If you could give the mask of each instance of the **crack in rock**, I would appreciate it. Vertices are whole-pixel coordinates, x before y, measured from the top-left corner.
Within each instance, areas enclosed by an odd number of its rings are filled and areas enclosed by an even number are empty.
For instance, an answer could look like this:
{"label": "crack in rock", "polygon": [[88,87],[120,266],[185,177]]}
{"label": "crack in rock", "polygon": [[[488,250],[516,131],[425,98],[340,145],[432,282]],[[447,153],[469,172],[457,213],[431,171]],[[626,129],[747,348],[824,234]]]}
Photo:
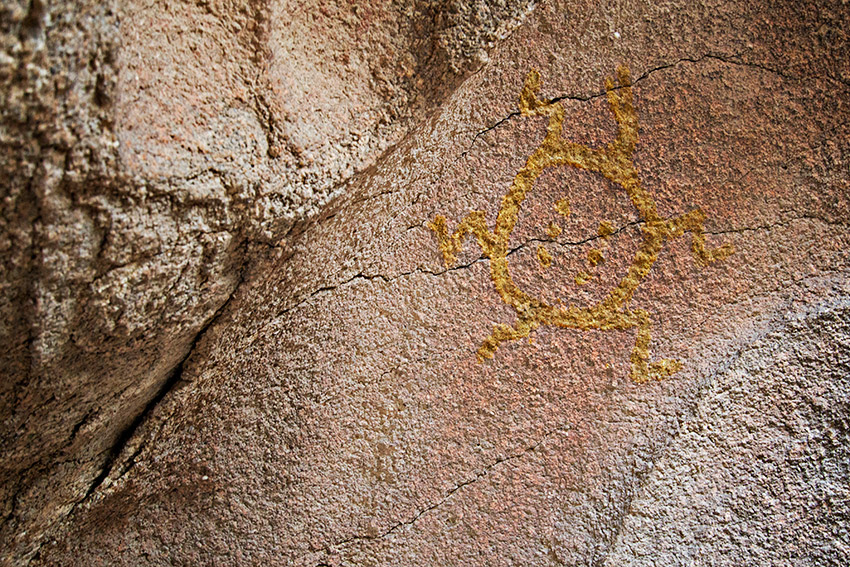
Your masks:
{"label": "crack in rock", "polygon": [[406,526],[410,526],[417,522],[422,516],[440,507],[450,499],[459,491],[477,482],[488,475],[492,469],[504,463],[518,459],[535,450],[554,434],[568,431],[568,427],[562,425],[547,432],[538,440],[522,449],[521,451],[498,458],[491,463],[484,466],[470,478],[457,484],[447,492],[443,498],[417,511],[407,520],[399,522],[377,535],[355,535],[325,547],[325,551],[329,552],[338,547],[343,547],[359,541],[372,541],[386,538],[396,531]]}

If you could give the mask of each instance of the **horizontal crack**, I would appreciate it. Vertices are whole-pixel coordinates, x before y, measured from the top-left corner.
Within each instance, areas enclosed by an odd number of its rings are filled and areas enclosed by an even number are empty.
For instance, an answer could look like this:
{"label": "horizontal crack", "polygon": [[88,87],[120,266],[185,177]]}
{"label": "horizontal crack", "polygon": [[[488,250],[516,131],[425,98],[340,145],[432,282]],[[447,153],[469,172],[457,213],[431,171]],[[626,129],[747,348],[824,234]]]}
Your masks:
{"label": "horizontal crack", "polygon": [[[398,279],[416,274],[424,274],[434,276],[443,275],[447,273],[468,268],[477,263],[488,260],[486,256],[480,255],[472,261],[439,271],[433,271],[420,268],[390,276],[379,274],[369,274],[359,273],[343,281],[333,285],[322,286],[311,292],[305,297],[293,305],[278,312],[278,317],[300,307],[308,302],[317,295],[335,290],[348,285],[358,280],[365,280],[369,281],[380,280],[388,283]],[[509,256],[532,243],[538,242],[555,243],[561,246],[577,246],[602,238],[598,234],[585,239],[573,242],[559,242],[548,239],[541,239],[533,238],[508,250],[506,255]],[[645,221],[634,221],[614,230],[613,234],[617,234],[630,227],[643,223]]]}
{"label": "horizontal crack", "polygon": [[333,285],[322,286],[311,292],[305,297],[293,305],[282,310],[277,313],[277,318],[307,303],[316,296],[323,293],[329,292],[348,285],[358,280],[363,280],[372,281],[377,279],[388,283],[398,279],[416,274],[423,274],[435,276],[441,275],[450,272],[468,268],[476,263],[486,260],[486,258],[482,255],[468,263],[459,265],[439,271],[432,271],[420,268],[390,276],[386,276],[382,274],[368,274],[358,273],[343,281]]}
{"label": "horizontal crack", "polygon": [[850,223],[846,223],[838,221],[831,221],[812,215],[800,215],[802,216],[791,217],[768,224],[760,225],[752,227],[738,227],[714,231],[705,231],[704,234],[713,235],[720,235],[759,231],[770,230],[780,227],[785,228],[789,227],[793,223],[799,221],[814,221],[829,226],[850,227]]}
{"label": "horizontal crack", "polygon": [[[684,63],[696,64],[708,60],[718,61],[730,65],[749,67],[774,74],[786,80],[802,80],[809,77],[798,77],[762,64],[744,61],[741,54],[726,55],[715,53],[707,53],[697,57],[683,57],[671,62],[651,68],[632,81],[632,85],[642,82],[654,73],[672,68]],[[501,118],[491,125],[475,133],[467,148],[455,161],[456,162],[466,156],[480,137],[501,126],[512,119],[520,116],[520,112],[514,111]],[[607,95],[605,89],[589,94],[566,94],[553,97],[550,102],[559,102],[569,100],[587,102]],[[612,90],[620,90],[623,86],[617,85]],[[848,86],[844,81],[832,78],[842,84]]]}
{"label": "horizontal crack", "polygon": [[616,235],[629,228],[645,224],[645,220],[634,220],[614,230],[608,235],[604,237],[598,234],[578,241],[560,241],[550,238],[531,238],[519,245],[509,250],[505,256],[509,256],[533,243],[546,244],[554,244],[562,247],[569,247],[580,246],[604,238]]}
{"label": "horizontal crack", "polygon": [[[402,278],[417,274],[424,274],[434,276],[439,276],[451,272],[468,268],[477,263],[487,260],[486,256],[480,255],[472,261],[439,271],[433,271],[420,268],[390,276],[379,274],[370,274],[358,273],[343,281],[333,285],[322,286],[311,292],[305,297],[293,305],[278,312],[278,317],[302,306],[318,295],[344,287],[358,280],[380,280],[386,283]],[[818,221],[826,224],[840,226],[850,226],[850,224],[826,221],[818,217],[805,215],[790,218],[770,224],[751,227],[740,227],[714,231],[705,231],[704,234],[711,235],[719,235],[754,231],[769,230],[781,226],[787,226],[792,222],[800,220]],[[544,243],[555,244],[562,247],[579,246],[603,238],[597,234],[582,240],[562,242],[556,240],[539,238],[532,238],[508,250],[506,256],[512,255],[518,251],[534,243]],[[627,223],[615,229],[611,235],[616,235],[631,227],[638,226],[646,222],[642,220],[636,220]]]}

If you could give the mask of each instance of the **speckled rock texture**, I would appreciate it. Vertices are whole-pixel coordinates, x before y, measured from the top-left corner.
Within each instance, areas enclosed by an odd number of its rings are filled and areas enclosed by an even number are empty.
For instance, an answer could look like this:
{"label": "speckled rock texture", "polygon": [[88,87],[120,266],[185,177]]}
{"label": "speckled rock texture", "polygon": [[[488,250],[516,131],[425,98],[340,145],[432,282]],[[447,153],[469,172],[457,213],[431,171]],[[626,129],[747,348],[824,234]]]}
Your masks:
{"label": "speckled rock texture", "polygon": [[444,99],[460,81],[480,65],[492,43],[512,32],[530,10],[529,2],[434,2],[423,0],[377,3],[274,1],[107,2],[23,0],[0,3],[0,168],[3,208],[0,220],[2,375],[0,382],[0,559],[16,563],[33,554],[45,531],[96,488],[137,419],[175,380],[195,342],[226,305],[253,263],[279,246],[297,223],[315,214]]}
{"label": "speckled rock texture", "polygon": [[[847,565],[850,557],[850,241],[850,4],[834,2],[349,2],[2,3],[2,305],[3,360],[0,560],[9,565],[766,565]],[[523,327],[523,321],[542,321],[543,304],[574,324]],[[627,281],[634,283],[610,309],[592,311]],[[451,245],[446,238],[464,225],[471,233]]]}

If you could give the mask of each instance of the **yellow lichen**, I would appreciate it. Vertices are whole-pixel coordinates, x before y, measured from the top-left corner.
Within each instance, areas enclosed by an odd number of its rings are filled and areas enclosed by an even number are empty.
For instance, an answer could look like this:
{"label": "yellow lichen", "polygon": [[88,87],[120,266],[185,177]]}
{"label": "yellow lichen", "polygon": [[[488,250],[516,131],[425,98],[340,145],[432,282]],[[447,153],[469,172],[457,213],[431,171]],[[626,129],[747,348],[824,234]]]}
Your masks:
{"label": "yellow lichen", "polygon": [[557,213],[565,217],[569,216],[571,211],[570,210],[569,199],[565,198],[556,202],[555,209]]}
{"label": "yellow lichen", "polygon": [[576,275],[575,280],[576,285],[584,285],[590,282],[593,276],[586,272],[583,271]]}
{"label": "yellow lichen", "polygon": [[549,237],[554,239],[558,237],[562,232],[562,228],[553,222],[548,225],[546,232]]}
{"label": "yellow lichen", "polygon": [[[484,211],[472,211],[450,235],[445,217],[438,215],[428,225],[436,234],[446,266],[452,266],[467,234],[474,235],[484,255],[489,258],[491,278],[501,299],[516,310],[517,318],[514,326],[497,324],[478,350],[479,361],[491,358],[502,342],[524,338],[542,324],[582,330],[637,330],[636,340],[630,356],[632,380],[638,383],[671,375],[680,369],[680,363],[673,360],[650,361],[651,319],[648,311],[630,308],[628,304],[635,290],[648,274],[665,242],[692,232],[692,251],[697,264],[704,265],[725,258],[734,252],[729,244],[713,250],[706,249],[703,225],[706,216],[698,208],[675,218],[664,219],[658,213],[651,195],[642,187],[632,155],[638,140],[638,118],[634,108],[630,77],[626,67],[617,69],[619,89],[610,78],[605,83],[608,103],[618,126],[617,137],[603,148],[593,148],[570,142],[562,136],[565,109],[559,103],[539,98],[540,76],[534,69],[527,76],[518,102],[522,116],[545,116],[549,119],[546,136],[516,175],[512,184],[502,199],[494,230],[489,231]],[[600,174],[624,189],[642,221],[643,240],[624,278],[596,304],[583,308],[550,305],[525,293],[512,281],[507,259],[509,239],[518,219],[519,208],[543,171],[548,168],[567,165]],[[615,232],[611,224],[603,222],[599,227],[599,236],[606,238]],[[569,214],[568,200],[562,199],[556,206],[556,211],[565,216]]]}

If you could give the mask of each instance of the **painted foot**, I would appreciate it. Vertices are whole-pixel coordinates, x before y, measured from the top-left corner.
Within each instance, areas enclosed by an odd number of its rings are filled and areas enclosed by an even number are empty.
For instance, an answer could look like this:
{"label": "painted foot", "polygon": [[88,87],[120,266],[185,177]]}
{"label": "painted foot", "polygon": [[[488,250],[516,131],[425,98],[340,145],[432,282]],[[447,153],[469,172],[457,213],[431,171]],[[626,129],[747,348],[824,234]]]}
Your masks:
{"label": "painted foot", "polygon": [[650,379],[660,380],[670,376],[678,371],[682,368],[682,364],[679,361],[671,359],[663,359],[649,364],[649,370],[648,374]]}

